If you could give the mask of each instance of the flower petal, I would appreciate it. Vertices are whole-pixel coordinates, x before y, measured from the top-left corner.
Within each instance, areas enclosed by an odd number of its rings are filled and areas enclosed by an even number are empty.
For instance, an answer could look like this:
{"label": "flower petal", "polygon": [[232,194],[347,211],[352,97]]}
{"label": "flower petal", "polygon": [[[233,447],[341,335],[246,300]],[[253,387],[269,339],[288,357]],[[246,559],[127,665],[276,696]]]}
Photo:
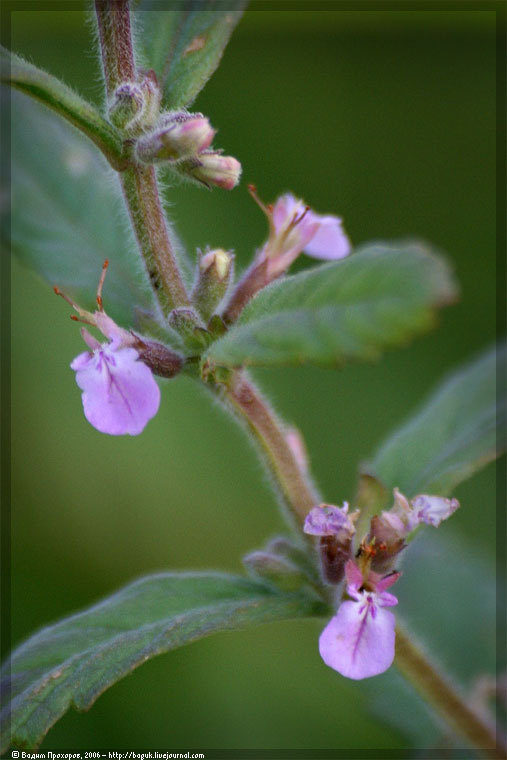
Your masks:
{"label": "flower petal", "polygon": [[350,243],[341,225],[342,223],[340,218],[331,215],[325,216],[320,216],[310,211],[307,215],[311,217],[311,221],[318,222],[318,227],[311,239],[304,247],[304,251],[307,255],[317,258],[327,260],[334,260],[344,258],[350,253],[351,247]]}
{"label": "flower petal", "polygon": [[292,194],[288,193],[278,198],[273,207],[272,218],[276,232],[280,232],[292,219],[297,214],[298,216],[304,212],[305,208],[303,201],[296,199]]}
{"label": "flower petal", "polygon": [[346,677],[356,680],[380,674],[389,668],[394,658],[395,630],[395,618],[392,613],[380,607],[376,607],[376,615],[372,616],[370,603],[346,601],[340,605],[337,613],[323,630],[319,642],[320,655],[326,664]]}
{"label": "flower petal", "polygon": [[72,366],[77,371],[76,382],[83,391],[82,398],[85,416],[90,423],[101,432],[113,435],[131,434],[136,435],[142,432],[147,423],[158,411],[160,400],[160,390],[149,368],[138,359],[138,352],[131,348],[112,350],[107,346],[103,346],[92,355],[88,354],[89,362],[81,362],[82,355],[73,361]]}
{"label": "flower petal", "polygon": [[418,495],[412,501],[412,505],[417,517],[418,522],[423,522],[438,528],[440,523],[454,513],[459,506],[458,500],[429,495]]}
{"label": "flower petal", "polygon": [[344,540],[349,539],[354,535],[355,529],[353,521],[357,514],[348,515],[348,503],[344,502],[343,507],[325,504],[318,505],[311,510],[306,517],[303,530],[308,534],[318,536],[330,536],[335,535]]}

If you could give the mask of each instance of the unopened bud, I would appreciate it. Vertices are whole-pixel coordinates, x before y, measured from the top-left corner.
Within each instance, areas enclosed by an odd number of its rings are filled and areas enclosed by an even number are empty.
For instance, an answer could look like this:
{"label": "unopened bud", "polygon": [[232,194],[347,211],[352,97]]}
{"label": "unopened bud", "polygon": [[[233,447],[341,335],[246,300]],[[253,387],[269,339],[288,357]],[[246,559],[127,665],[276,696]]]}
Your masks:
{"label": "unopened bud", "polygon": [[229,190],[233,189],[238,184],[241,173],[241,164],[234,158],[230,156],[224,156],[217,152],[211,151],[205,151],[198,156],[177,166],[178,168],[185,176],[207,186],[214,185]]}
{"label": "unopened bud", "polygon": [[109,110],[111,122],[119,128],[135,134],[153,126],[158,117],[160,106],[161,95],[155,73],[149,70],[140,82],[124,82],[115,91]]}
{"label": "unopened bud", "polygon": [[139,159],[146,163],[151,163],[163,161],[177,161],[195,156],[209,147],[215,134],[215,130],[211,126],[208,119],[201,114],[191,114],[182,112],[165,114],[159,121],[154,130],[149,134],[143,136],[136,145],[136,152]]}
{"label": "unopened bud", "polygon": [[209,319],[225,295],[232,278],[234,255],[221,249],[217,249],[208,252],[201,258],[195,283],[192,294],[192,301],[205,321]]}
{"label": "unopened bud", "polygon": [[146,71],[140,85],[144,99],[144,107],[142,115],[142,124],[144,128],[149,128],[154,126],[159,118],[162,93],[160,89],[155,71],[151,69]]}
{"label": "unopened bud", "polygon": [[115,126],[121,129],[126,129],[135,121],[142,111],[144,106],[144,98],[142,90],[140,86],[134,83],[126,82],[121,85],[116,89],[109,111],[110,120]]}

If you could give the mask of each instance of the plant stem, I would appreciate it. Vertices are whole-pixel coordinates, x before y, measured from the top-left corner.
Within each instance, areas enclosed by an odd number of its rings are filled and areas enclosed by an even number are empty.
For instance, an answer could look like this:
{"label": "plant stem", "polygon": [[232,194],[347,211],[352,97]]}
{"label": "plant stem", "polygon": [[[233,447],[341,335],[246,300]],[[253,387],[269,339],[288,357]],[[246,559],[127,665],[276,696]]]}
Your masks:
{"label": "plant stem", "polygon": [[[141,254],[156,298],[165,317],[176,307],[187,307],[190,303],[174,252],[167,223],[161,203],[155,169],[151,166],[142,166],[132,163],[120,176],[124,195]],[[128,0],[95,0],[95,5],[106,90],[109,97],[122,82],[137,80]]]}
{"label": "plant stem", "polygon": [[[236,371],[227,384],[226,396],[238,416],[245,421],[261,448],[269,469],[282,496],[282,500],[294,522],[300,527],[307,513],[320,500],[306,468],[301,465],[287,441],[286,434],[281,423],[244,372]],[[506,758],[506,749],[501,739],[497,739],[494,725],[490,724],[468,704],[452,684],[450,679],[442,674],[442,667],[437,668],[414,642],[411,636],[398,624],[397,631],[395,664],[414,687],[435,709],[442,719],[475,747],[481,750],[488,758]]]}
{"label": "plant stem", "polygon": [[100,45],[107,96],[110,97],[121,83],[135,81],[135,64],[132,40],[129,4],[128,0],[95,0],[95,8],[100,40]]}
{"label": "plant stem", "polygon": [[269,470],[273,476],[284,505],[291,517],[291,523],[294,524],[294,517],[298,532],[302,535],[301,526],[308,512],[320,501],[318,493],[308,473],[298,460],[287,440],[287,435],[280,421],[245,373],[237,371],[233,374],[226,391],[226,396],[238,416],[247,423],[260,447]]}
{"label": "plant stem", "polygon": [[398,622],[396,634],[396,654],[395,663],[404,676],[411,682],[414,687],[448,724],[476,748],[482,750],[485,756],[498,759],[506,757],[507,749],[499,732],[497,736],[494,724],[488,722],[467,703],[448,678],[442,675],[442,668],[435,665],[414,641],[413,637]]}
{"label": "plant stem", "polygon": [[164,213],[161,205],[156,176],[154,167],[133,166],[119,175],[129,213],[138,243],[155,295],[165,317],[176,307],[188,307],[190,303],[173,250]]}

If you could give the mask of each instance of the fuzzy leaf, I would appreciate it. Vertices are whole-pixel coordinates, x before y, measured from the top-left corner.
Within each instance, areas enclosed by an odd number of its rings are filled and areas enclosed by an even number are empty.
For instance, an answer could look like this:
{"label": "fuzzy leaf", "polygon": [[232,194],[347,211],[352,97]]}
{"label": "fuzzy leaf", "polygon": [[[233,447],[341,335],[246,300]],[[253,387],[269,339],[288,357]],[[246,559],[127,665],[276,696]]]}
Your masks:
{"label": "fuzzy leaf", "polygon": [[85,134],[101,149],[112,165],[118,168],[124,164],[122,138],[121,133],[112,125],[102,117],[95,107],[80,96],[57,78],[38,68],[17,55],[0,46],[0,55],[1,81],[40,101],[66,119]]}
{"label": "fuzzy leaf", "polygon": [[116,174],[88,140],[44,107],[15,91],[12,95],[12,205],[11,228],[12,250],[24,264],[32,268],[51,285],[57,285],[85,308],[94,308],[95,294],[104,259],[109,259],[110,265],[104,288],[104,304],[111,316],[126,325],[134,323],[134,306],[149,309],[151,304],[151,290],[138,259],[136,246],[122,217],[121,192]]}
{"label": "fuzzy leaf", "polygon": [[423,491],[443,495],[450,493],[456,486],[505,450],[506,410],[505,391],[497,400],[496,389],[496,367],[505,367],[506,347],[490,350],[448,377],[413,415],[381,445],[370,466],[388,488],[399,487],[408,497]]}
{"label": "fuzzy leaf", "polygon": [[155,70],[163,92],[163,103],[167,108],[174,109],[187,106],[192,102],[216,69],[235,26],[239,21],[248,0],[232,0],[225,5],[215,0],[188,0],[184,3],[175,4],[169,0],[154,7],[150,0],[141,0],[136,15],[141,31],[140,40],[144,63]]}
{"label": "fuzzy leaf", "polygon": [[7,726],[11,725],[11,742],[18,746],[33,748],[39,743],[53,724],[72,706],[80,710],[87,710],[105,690],[148,659],[218,631],[235,630],[264,622],[326,613],[325,605],[314,598],[300,594],[282,594],[262,584],[241,577],[215,573],[176,574],[164,573],[139,579],[108,598],[84,611],[39,631],[17,649],[3,669],[4,688],[11,685],[11,702],[2,715],[5,750],[9,743]]}
{"label": "fuzzy leaf", "polygon": [[456,298],[456,289],[447,266],[444,261],[417,244],[388,245],[379,243],[366,246],[346,259],[317,267],[276,282],[266,288],[247,305],[235,326],[225,336],[214,343],[204,355],[210,365],[237,367],[241,365],[272,366],[312,363],[327,366],[340,366],[348,360],[374,360],[384,349],[404,343],[434,325],[434,310]]}

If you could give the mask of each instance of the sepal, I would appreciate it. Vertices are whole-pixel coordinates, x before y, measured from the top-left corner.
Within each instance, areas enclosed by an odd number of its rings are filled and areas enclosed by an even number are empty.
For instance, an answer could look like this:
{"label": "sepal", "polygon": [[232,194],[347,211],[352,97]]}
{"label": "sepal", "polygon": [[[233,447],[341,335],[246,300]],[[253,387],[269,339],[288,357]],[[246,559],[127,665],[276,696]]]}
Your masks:
{"label": "sepal", "polygon": [[200,259],[196,279],[192,293],[192,301],[204,320],[208,321],[226,294],[233,277],[234,265],[234,255],[221,249],[207,251]]}

